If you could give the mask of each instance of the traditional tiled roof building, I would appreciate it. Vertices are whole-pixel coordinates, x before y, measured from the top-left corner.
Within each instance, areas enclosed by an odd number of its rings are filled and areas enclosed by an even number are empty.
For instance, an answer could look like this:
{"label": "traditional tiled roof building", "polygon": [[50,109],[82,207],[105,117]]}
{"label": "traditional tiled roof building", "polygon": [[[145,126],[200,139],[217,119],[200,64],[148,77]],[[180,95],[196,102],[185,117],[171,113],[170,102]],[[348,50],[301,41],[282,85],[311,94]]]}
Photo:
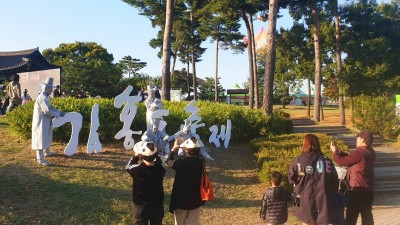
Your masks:
{"label": "traditional tiled roof building", "polygon": [[33,48],[35,49],[30,49],[26,50],[9,52],[0,52],[0,83],[6,80],[10,80],[12,75],[16,73],[21,73],[26,72],[46,70],[60,68],[50,63],[43,57],[44,56],[40,53],[38,48]]}

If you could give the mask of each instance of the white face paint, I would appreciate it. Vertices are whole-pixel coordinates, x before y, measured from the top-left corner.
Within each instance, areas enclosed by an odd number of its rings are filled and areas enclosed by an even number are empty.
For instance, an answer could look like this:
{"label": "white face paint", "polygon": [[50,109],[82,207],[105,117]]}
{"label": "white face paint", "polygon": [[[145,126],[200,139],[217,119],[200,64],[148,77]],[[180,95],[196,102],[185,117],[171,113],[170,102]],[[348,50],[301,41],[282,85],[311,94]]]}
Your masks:
{"label": "white face paint", "polygon": [[309,165],[305,168],[305,172],[309,174],[312,174],[313,172],[313,167]]}

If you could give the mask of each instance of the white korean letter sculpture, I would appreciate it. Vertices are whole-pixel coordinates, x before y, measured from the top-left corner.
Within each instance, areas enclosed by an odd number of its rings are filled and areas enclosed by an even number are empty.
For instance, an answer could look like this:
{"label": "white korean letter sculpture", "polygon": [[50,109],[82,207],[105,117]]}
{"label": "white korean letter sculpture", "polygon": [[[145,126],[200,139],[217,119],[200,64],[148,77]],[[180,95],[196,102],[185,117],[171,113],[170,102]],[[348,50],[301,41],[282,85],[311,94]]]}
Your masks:
{"label": "white korean letter sculpture", "polygon": [[59,127],[63,125],[68,122],[70,122],[72,126],[72,131],[70,139],[65,149],[64,148],[64,152],[67,156],[71,156],[77,153],[77,149],[79,140],[79,134],[82,127],[82,121],[83,119],[81,114],[77,112],[67,112],[64,117],[60,117],[53,119],[53,127]]}
{"label": "white korean letter sculpture", "polygon": [[224,124],[221,127],[221,131],[219,135],[217,135],[218,133],[218,127],[215,125],[211,126],[209,129],[212,133],[210,137],[209,138],[209,143],[214,143],[217,148],[221,147],[220,146],[220,138],[223,142],[224,140],[224,147],[227,148],[228,148],[231,137],[231,127],[232,127],[230,118],[229,120],[228,118],[226,129]]}
{"label": "white korean letter sculpture", "polygon": [[99,135],[97,131],[100,125],[98,114],[99,112],[99,106],[97,103],[92,107],[91,118],[91,124],[89,136],[87,144],[87,153],[90,154],[94,152],[97,153],[101,152],[102,148],[102,147],[101,143],[99,139]]}
{"label": "white korean letter sculpture", "polygon": [[115,135],[115,139],[119,140],[125,136],[124,145],[125,150],[132,150],[135,144],[134,140],[132,136],[134,134],[141,135],[143,131],[132,131],[130,128],[133,121],[135,117],[137,110],[136,103],[141,101],[141,96],[131,96],[129,95],[134,88],[130,85],[124,90],[124,92],[117,96],[114,100],[114,107],[121,108],[124,103],[128,103],[124,107],[120,116],[120,121],[124,123],[123,128]]}

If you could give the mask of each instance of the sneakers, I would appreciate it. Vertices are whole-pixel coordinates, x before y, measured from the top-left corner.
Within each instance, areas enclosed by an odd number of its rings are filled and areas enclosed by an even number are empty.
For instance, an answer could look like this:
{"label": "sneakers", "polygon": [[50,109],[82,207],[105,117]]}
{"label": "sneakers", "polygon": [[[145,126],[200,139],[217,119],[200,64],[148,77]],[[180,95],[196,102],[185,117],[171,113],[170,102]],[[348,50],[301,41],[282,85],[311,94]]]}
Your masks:
{"label": "sneakers", "polygon": [[37,160],[37,163],[43,166],[47,166],[51,165],[51,163],[45,160]]}
{"label": "sneakers", "polygon": [[51,157],[55,155],[55,153],[53,152],[47,152],[49,153],[45,153],[46,158],[47,157]]}

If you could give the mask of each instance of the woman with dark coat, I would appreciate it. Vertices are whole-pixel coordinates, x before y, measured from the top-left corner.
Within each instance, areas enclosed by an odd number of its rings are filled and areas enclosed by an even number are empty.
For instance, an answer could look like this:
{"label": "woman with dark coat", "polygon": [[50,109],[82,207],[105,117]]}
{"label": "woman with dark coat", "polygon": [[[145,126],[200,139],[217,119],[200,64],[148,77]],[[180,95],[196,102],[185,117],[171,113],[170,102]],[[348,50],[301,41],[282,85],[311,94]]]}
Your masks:
{"label": "woman with dark coat", "polygon": [[[169,155],[167,163],[169,167],[170,167],[176,172],[172,191],[169,211],[175,215],[175,225],[199,225],[201,206],[205,204],[200,195],[200,187],[203,169],[205,165],[204,159],[200,157],[200,150],[201,146],[199,141],[194,136],[179,145],[176,142]],[[180,158],[175,159],[175,154],[180,148],[184,148],[185,156]]]}
{"label": "woman with dark coat", "polygon": [[333,193],[337,192],[339,183],[337,172],[334,165],[331,160],[322,153],[320,147],[320,143],[317,137],[312,134],[306,134],[303,140],[302,154],[294,160],[289,170],[289,182],[294,185],[294,191],[299,199],[299,204],[293,206],[293,214],[304,223],[309,224],[314,224],[323,225],[330,224],[334,220],[332,210],[330,207]]}

